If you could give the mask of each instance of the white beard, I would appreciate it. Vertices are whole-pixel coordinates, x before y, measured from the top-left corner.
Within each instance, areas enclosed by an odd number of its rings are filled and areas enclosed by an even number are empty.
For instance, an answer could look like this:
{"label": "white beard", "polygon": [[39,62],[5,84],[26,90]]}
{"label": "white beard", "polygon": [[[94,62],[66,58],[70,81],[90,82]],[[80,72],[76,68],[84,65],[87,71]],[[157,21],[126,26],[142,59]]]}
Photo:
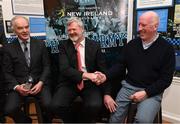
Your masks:
{"label": "white beard", "polygon": [[74,36],[72,37],[68,37],[74,42],[76,42],[79,38],[80,37]]}

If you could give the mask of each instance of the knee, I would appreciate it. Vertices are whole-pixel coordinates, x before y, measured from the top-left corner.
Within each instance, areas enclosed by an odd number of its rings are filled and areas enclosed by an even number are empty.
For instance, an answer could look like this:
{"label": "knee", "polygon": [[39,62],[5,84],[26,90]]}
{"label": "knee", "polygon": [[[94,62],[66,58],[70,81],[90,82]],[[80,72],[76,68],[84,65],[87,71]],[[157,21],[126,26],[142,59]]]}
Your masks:
{"label": "knee", "polygon": [[86,104],[85,103],[85,108],[87,108],[89,110],[93,111],[97,111],[101,110],[102,106],[103,106],[101,102],[91,102]]}
{"label": "knee", "polygon": [[18,107],[16,106],[5,106],[4,110],[4,114],[7,115],[14,113],[18,110]]}
{"label": "knee", "polygon": [[60,111],[64,111],[68,109],[69,107],[61,105],[61,104],[54,102],[52,102],[50,107],[51,111],[55,114],[59,113]]}
{"label": "knee", "polygon": [[51,108],[51,104],[50,101],[47,101],[42,103],[44,108],[47,109]]}
{"label": "knee", "polygon": [[138,123],[153,123],[154,118],[150,117],[151,116],[146,116],[146,114],[142,115],[144,116],[137,116],[136,114],[135,121],[133,122]]}

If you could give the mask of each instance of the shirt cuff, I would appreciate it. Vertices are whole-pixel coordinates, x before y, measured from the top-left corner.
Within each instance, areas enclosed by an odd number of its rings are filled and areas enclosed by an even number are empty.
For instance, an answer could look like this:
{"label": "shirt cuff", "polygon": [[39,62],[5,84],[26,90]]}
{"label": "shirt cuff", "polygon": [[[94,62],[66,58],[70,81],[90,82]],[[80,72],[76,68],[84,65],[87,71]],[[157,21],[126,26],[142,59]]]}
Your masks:
{"label": "shirt cuff", "polygon": [[45,83],[42,81],[37,82],[43,85]]}
{"label": "shirt cuff", "polygon": [[17,85],[12,89],[16,90],[16,87],[20,85]]}

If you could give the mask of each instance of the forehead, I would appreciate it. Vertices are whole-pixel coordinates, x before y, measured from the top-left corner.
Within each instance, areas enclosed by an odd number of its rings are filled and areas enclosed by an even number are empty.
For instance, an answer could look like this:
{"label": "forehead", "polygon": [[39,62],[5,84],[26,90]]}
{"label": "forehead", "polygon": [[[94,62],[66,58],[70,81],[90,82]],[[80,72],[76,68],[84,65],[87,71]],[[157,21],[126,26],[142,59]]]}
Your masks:
{"label": "forehead", "polygon": [[15,25],[18,26],[25,26],[29,25],[28,21],[26,19],[22,18],[19,18],[15,20]]}
{"label": "forehead", "polygon": [[155,15],[152,13],[153,14],[149,13],[143,13],[139,18],[139,20],[143,21],[147,21],[145,22],[150,23],[154,20],[155,20]]}
{"label": "forehead", "polygon": [[76,22],[72,22],[68,24],[68,28],[81,28],[79,24]]}
{"label": "forehead", "polygon": [[139,18],[139,23],[148,24],[150,23],[150,21],[147,17],[141,16]]}

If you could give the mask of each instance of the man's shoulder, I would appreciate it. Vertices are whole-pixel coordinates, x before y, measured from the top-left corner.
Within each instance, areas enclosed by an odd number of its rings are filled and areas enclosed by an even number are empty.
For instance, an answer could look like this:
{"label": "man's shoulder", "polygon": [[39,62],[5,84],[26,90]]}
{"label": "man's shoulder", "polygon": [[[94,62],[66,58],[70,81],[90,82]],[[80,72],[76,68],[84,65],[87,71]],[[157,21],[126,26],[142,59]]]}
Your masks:
{"label": "man's shoulder", "polygon": [[67,39],[65,40],[60,40],[59,42],[59,46],[58,44],[59,49],[64,48],[62,49],[66,48],[65,49],[72,46],[72,41]]}
{"label": "man's shoulder", "polygon": [[70,39],[65,39],[67,40],[63,40],[59,41],[59,44],[68,44],[72,42]]}
{"label": "man's shoulder", "polygon": [[39,46],[45,46],[45,41],[43,40],[31,38],[30,41],[32,43]]}
{"label": "man's shoulder", "polygon": [[3,47],[3,52],[7,53],[14,54],[14,50],[17,48],[15,44],[15,42],[11,42],[11,43],[4,44]]}
{"label": "man's shoulder", "polygon": [[13,40],[12,41],[5,44],[4,43],[4,48],[15,47],[13,46],[19,43],[18,39],[15,39]]}
{"label": "man's shoulder", "polygon": [[39,43],[43,43],[46,42],[40,39],[31,38],[30,41]]}
{"label": "man's shoulder", "polygon": [[141,39],[138,37],[136,38],[135,38],[129,41],[125,46],[126,47],[131,47],[132,46],[133,47],[138,44],[141,43]]}
{"label": "man's shoulder", "polygon": [[85,41],[87,45],[98,46],[100,45],[100,43],[96,41],[92,40],[88,38],[86,38]]}
{"label": "man's shoulder", "polygon": [[157,40],[160,46],[168,47],[169,48],[173,48],[172,44],[170,44],[167,40],[160,36],[159,37]]}

